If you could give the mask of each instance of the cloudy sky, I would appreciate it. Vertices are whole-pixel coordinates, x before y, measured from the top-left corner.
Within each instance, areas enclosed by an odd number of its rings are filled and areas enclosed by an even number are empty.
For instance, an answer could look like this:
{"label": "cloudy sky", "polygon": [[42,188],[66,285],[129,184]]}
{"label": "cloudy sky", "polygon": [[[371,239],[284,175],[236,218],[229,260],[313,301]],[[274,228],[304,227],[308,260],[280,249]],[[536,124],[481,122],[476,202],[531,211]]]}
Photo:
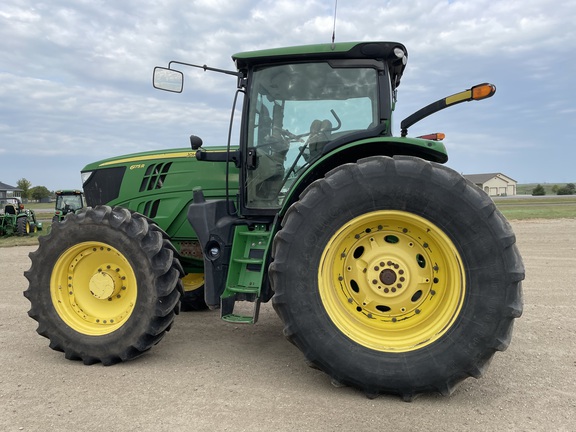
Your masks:
{"label": "cloudy sky", "polygon": [[[152,67],[177,60],[233,70],[231,55],[239,51],[305,44],[330,42],[333,24],[334,0],[48,0],[1,0],[0,13],[0,181],[14,186],[23,176],[35,186],[45,186],[50,190],[81,187],[79,171],[88,163],[108,157],[147,150],[188,146],[189,134],[201,135],[206,145],[224,145],[235,87],[235,77],[187,70],[184,94],[172,94],[152,89],[151,81]],[[485,101],[461,104],[428,118],[409,129],[412,136],[443,131],[450,158],[448,165],[464,174],[501,172],[521,182],[576,182],[576,144],[568,135],[576,129],[576,1],[522,0],[338,0],[336,41],[389,40],[405,43],[409,54],[408,65],[400,86],[394,124],[394,134],[399,134],[400,120],[428,103],[486,81],[497,85],[496,96]]]}

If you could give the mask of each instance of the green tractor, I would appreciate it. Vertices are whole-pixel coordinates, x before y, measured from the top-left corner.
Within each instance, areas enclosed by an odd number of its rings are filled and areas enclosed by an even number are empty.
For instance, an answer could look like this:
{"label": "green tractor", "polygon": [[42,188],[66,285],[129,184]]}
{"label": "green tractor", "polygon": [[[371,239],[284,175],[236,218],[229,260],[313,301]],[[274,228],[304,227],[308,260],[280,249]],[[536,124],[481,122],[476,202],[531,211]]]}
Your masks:
{"label": "green tractor", "polygon": [[18,198],[7,198],[3,203],[3,209],[4,213],[0,215],[0,236],[10,236],[14,235],[21,236],[29,235],[30,233],[34,233],[42,229],[43,224],[36,219],[35,211],[24,208],[24,206]]}
{"label": "green tractor", "polygon": [[67,214],[72,213],[76,213],[84,208],[84,200],[82,191],[78,190],[59,190],[55,192],[56,197],[55,206],[55,213],[52,219],[53,224],[63,221]]}
{"label": "green tractor", "polygon": [[87,166],[82,172],[88,208],[58,224],[31,255],[32,266],[25,274],[30,284],[24,294],[31,302],[30,316],[39,322],[38,332],[49,339],[51,348],[64,352],[66,358],[107,365],[137,357],[158,342],[171,327],[185,293],[203,292],[202,303],[220,311],[223,320],[234,323],[256,323],[261,302],[271,302],[284,324],[284,335],[303,352],[308,364],[327,373],[334,384],[354,386],[370,397],[383,393],[397,394],[407,401],[422,393],[438,392],[448,396],[465,377],[481,377],[494,353],[506,349],[510,342],[514,318],[521,316],[524,269],[511,227],[486,194],[455,171],[442,165],[449,159],[439,136],[408,137],[408,128],[426,116],[457,103],[491,97],[496,88],[484,83],[430,104],[402,121],[400,137],[392,134],[392,113],[407,58],[406,47],[396,42],[355,42],[294,47],[234,54],[236,70],[230,71],[174,61],[154,70],[153,87],[179,93],[184,88],[181,67],[195,67],[235,76],[238,86],[232,111],[242,102],[239,144],[219,148],[203,147],[201,138],[191,136],[191,150],[158,151],[106,160]]}

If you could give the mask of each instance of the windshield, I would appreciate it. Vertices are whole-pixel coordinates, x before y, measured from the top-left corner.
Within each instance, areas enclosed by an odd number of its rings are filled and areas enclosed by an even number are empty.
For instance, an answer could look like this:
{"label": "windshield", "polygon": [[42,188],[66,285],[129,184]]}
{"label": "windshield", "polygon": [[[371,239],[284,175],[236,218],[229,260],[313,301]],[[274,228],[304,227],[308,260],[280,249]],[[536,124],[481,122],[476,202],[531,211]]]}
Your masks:
{"label": "windshield", "polygon": [[258,208],[273,208],[281,205],[284,194],[303,168],[321,156],[324,146],[331,141],[351,133],[369,129],[376,126],[379,120],[378,105],[378,82],[376,69],[368,67],[333,67],[328,62],[281,65],[260,69],[254,72],[249,98],[250,106],[248,129],[248,146],[256,149],[256,167],[247,173],[247,207]]}
{"label": "windshield", "polygon": [[82,196],[80,195],[58,195],[56,199],[56,203],[55,208],[58,210],[75,211],[83,207]]}

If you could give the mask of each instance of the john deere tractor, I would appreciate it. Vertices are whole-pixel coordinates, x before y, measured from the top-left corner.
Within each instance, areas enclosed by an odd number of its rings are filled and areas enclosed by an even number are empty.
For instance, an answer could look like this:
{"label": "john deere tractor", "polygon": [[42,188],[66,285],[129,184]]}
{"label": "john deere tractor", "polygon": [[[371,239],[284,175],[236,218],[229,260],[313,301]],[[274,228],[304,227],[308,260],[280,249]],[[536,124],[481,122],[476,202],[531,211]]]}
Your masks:
{"label": "john deere tractor", "polygon": [[19,198],[6,198],[3,202],[3,213],[0,213],[0,236],[13,236],[11,235],[24,236],[42,229],[42,222],[37,221],[34,210],[26,209]]}
{"label": "john deere tractor", "polygon": [[505,350],[510,342],[514,318],[521,316],[524,269],[511,227],[485,193],[444,164],[449,158],[440,136],[408,137],[408,127],[430,114],[458,103],[492,97],[496,87],[482,83],[426,106],[401,122],[400,137],[392,134],[392,116],[408,50],[397,42],[351,42],[246,52],[233,55],[236,71],[173,61],[154,70],[153,87],[181,93],[185,66],[219,72],[235,77],[238,86],[232,110],[242,104],[239,142],[218,148],[204,147],[201,138],[191,136],[191,148],[126,156],[91,164],[83,170],[85,194],[89,207],[59,223],[30,256],[29,287],[24,293],[31,303],[30,316],[39,322],[38,332],[49,339],[51,348],[64,352],[66,358],[109,365],[138,356],[160,341],[172,324],[186,285],[203,290],[203,301],[230,323],[256,323],[261,302],[271,302],[284,324],[284,335],[301,350],[308,363],[329,375],[333,383],[354,386],[369,396],[392,392],[409,401],[420,393],[438,392],[447,396],[465,377],[481,377],[495,351]]}
{"label": "john deere tractor", "polygon": [[83,193],[79,190],[59,190],[55,192],[56,197],[55,206],[55,212],[51,222],[55,223],[60,222],[70,213],[76,213],[83,209],[84,205]]}

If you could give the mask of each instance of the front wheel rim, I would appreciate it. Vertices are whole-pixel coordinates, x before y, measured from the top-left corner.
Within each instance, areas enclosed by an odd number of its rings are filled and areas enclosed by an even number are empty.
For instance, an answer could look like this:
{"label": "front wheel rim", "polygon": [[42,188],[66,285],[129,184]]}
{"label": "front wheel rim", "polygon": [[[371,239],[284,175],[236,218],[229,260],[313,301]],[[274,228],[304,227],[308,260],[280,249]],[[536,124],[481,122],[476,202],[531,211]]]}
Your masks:
{"label": "front wheel rim", "polygon": [[83,334],[97,336],[108,334],[123,326],[134,311],[137,295],[137,280],[132,267],[124,255],[116,249],[104,243],[98,242],[84,242],[72,246],[59,256],[55,264],[51,275],[50,290],[53,305],[60,318],[72,329]]}
{"label": "front wheel rim", "polygon": [[319,291],[323,306],[334,324],[348,337],[361,345],[374,350],[386,352],[405,352],[419,349],[436,341],[448,332],[458,317],[464,301],[466,281],[462,261],[456,248],[448,236],[438,227],[422,217],[403,211],[383,210],[364,214],[353,219],[340,228],[328,242],[321,257],[318,276]]}

